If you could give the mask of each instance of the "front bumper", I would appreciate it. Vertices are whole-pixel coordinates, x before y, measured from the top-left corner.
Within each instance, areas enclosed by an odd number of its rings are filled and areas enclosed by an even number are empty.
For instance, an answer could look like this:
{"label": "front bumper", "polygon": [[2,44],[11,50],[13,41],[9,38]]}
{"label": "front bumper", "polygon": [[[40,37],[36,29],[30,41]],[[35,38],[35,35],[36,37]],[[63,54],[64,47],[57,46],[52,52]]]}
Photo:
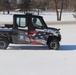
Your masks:
{"label": "front bumper", "polygon": [[61,41],[61,35],[58,35],[58,40]]}

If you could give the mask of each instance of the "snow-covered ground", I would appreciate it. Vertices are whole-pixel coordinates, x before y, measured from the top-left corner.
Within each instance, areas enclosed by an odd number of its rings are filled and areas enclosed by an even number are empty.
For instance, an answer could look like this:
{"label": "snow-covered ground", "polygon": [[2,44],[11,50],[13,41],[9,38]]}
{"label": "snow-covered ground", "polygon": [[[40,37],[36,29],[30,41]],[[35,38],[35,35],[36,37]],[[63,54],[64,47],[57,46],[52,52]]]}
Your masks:
{"label": "snow-covered ground", "polygon": [[[48,13],[44,12],[39,14],[42,16],[43,16],[44,20],[47,22],[52,21],[50,22],[54,21],[58,21],[57,20],[56,12],[46,12]],[[10,13],[10,15],[6,14],[7,15],[0,14],[0,22],[13,22],[13,14],[24,14],[22,13]],[[75,21],[75,18],[73,16],[73,12],[64,12],[62,15],[62,21]],[[37,14],[36,12],[35,14]],[[7,16],[7,20],[6,18]]]}
{"label": "snow-covered ground", "polygon": [[[62,37],[62,41],[60,43],[60,49],[56,51],[57,50],[52,51],[54,50],[49,50],[47,46],[34,46],[28,45],[30,46],[26,45],[11,45],[13,44],[9,45],[9,46],[7,50],[0,50],[0,75],[76,75],[76,39],[75,41],[76,37],[75,33],[76,31],[76,24],[61,24],[57,25],[49,25],[50,27],[54,27],[62,29],[60,30]],[[12,15],[0,15],[0,22],[7,22],[12,21]],[[44,14],[40,14],[44,16],[44,18],[46,21],[50,21],[49,18],[52,19],[54,19],[51,21],[55,21],[56,18],[50,18],[50,14],[48,15]],[[71,19],[72,20],[73,20],[75,19],[71,16],[73,15],[68,14],[68,18],[64,13],[64,16],[62,17],[66,17],[67,21]],[[63,18],[64,20],[66,19],[64,18]],[[5,17],[6,16],[8,17]]]}
{"label": "snow-covered ground", "polygon": [[76,75],[76,51],[56,51],[40,50],[13,50],[15,51],[11,50],[7,51],[9,50],[4,51],[6,50],[2,51],[0,51],[0,75]]}
{"label": "snow-covered ground", "polygon": [[[39,15],[43,16],[45,21],[57,21],[57,19],[56,12],[50,12],[46,13],[42,13]],[[62,14],[62,21],[75,21],[75,18],[73,16],[73,12],[65,12],[63,13]]]}

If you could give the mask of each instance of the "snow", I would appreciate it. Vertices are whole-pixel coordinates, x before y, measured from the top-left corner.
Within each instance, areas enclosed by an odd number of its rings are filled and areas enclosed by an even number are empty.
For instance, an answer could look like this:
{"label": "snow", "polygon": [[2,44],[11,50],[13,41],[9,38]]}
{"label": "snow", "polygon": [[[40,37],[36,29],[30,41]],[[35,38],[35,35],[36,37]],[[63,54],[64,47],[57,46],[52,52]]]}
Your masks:
{"label": "snow", "polygon": [[[42,16],[43,16],[43,17],[46,22],[49,21],[47,22],[52,21],[57,21],[57,19],[56,12],[46,12],[48,13],[44,12],[39,14]],[[14,13],[15,12],[11,13],[9,14],[11,15],[5,14],[7,15],[0,14],[0,22],[13,22],[13,14],[24,14],[22,13],[16,13],[18,12]],[[73,12],[64,12],[62,15],[62,21],[75,21],[75,18],[73,16]],[[35,14],[37,14],[36,12]]]}
{"label": "snow", "polygon": [[13,51],[12,50],[8,51],[0,51],[0,61],[1,59],[0,64],[0,74],[3,75],[47,75],[45,74],[50,75],[75,75],[76,73],[76,59],[75,61],[76,52],[75,54],[76,51],[50,51],[42,50],[44,51],[40,50],[41,51],[35,50],[31,50],[33,51],[27,50],[17,50]]}
{"label": "snow", "polygon": [[[76,75],[76,39],[75,41],[76,37],[75,33],[76,31],[76,23],[74,24],[70,24],[71,23],[67,24],[47,25],[51,27],[59,28],[62,30],[60,30],[62,37],[62,41],[60,42],[60,46],[59,50],[55,51],[57,50],[49,50],[47,46],[39,46],[35,45],[37,46],[29,45],[17,45],[13,44],[15,45],[10,44],[7,50],[0,50],[0,75]],[[0,15],[0,22],[10,22],[8,21],[12,22],[12,15]],[[67,17],[65,13],[64,14],[63,19],[64,21],[66,16],[66,21],[70,21],[75,20],[72,16],[73,15],[68,14],[68,15]],[[48,17],[51,15],[44,14],[40,13],[42,14],[46,21],[50,21],[52,19],[52,21],[56,21],[54,17],[52,18]],[[51,14],[53,14],[52,12]],[[54,14],[53,16],[55,16]]]}
{"label": "snow", "polygon": [[[44,20],[47,21],[57,21],[57,19],[56,12],[49,12],[47,13],[42,13],[39,15],[43,16]],[[73,12],[65,12],[63,13],[62,14],[62,21],[75,21],[75,18],[73,16]]]}
{"label": "snow", "polygon": [[13,15],[2,15],[1,13],[0,18],[0,22],[13,22]]}

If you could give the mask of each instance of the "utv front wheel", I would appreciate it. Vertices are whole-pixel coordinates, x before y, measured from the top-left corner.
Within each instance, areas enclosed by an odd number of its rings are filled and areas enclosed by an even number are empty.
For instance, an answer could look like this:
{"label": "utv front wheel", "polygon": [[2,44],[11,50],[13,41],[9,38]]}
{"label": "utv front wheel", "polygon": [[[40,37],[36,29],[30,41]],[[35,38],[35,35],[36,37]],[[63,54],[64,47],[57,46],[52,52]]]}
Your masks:
{"label": "utv front wheel", "polygon": [[0,49],[7,49],[7,48],[9,44],[8,40],[4,39],[0,39]]}
{"label": "utv front wheel", "polygon": [[48,43],[48,45],[49,49],[56,50],[58,50],[60,45],[58,40],[56,39],[52,39],[54,40],[50,40]]}

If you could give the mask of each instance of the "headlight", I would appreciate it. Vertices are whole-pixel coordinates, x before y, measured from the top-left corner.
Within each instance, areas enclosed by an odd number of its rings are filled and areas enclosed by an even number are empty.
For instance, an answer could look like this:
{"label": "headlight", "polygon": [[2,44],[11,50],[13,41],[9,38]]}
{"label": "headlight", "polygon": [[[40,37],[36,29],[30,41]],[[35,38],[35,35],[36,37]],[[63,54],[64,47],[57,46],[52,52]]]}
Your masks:
{"label": "headlight", "polygon": [[55,31],[56,34],[60,34],[60,32],[59,31]]}

